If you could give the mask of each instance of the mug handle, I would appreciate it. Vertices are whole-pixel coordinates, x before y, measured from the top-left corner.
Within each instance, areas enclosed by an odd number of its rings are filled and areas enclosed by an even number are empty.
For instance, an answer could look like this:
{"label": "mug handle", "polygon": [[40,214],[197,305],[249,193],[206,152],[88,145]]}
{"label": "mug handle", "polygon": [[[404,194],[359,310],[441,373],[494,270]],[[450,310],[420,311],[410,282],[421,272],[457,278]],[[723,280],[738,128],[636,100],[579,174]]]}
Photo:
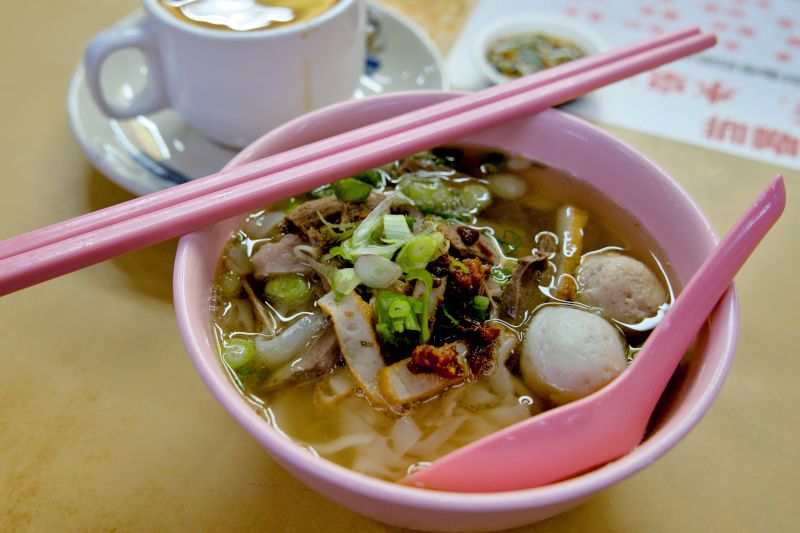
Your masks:
{"label": "mug handle", "polygon": [[[96,103],[103,113],[112,118],[124,119],[154,112],[169,106],[163,79],[161,63],[156,41],[150,26],[145,19],[134,23],[107,29],[95,36],[89,43],[85,51],[84,62],[88,86]],[[106,100],[100,84],[100,76],[103,64],[108,56],[115,51],[129,47],[137,48],[144,54],[148,69],[148,81],[144,88],[128,106],[120,106]]]}

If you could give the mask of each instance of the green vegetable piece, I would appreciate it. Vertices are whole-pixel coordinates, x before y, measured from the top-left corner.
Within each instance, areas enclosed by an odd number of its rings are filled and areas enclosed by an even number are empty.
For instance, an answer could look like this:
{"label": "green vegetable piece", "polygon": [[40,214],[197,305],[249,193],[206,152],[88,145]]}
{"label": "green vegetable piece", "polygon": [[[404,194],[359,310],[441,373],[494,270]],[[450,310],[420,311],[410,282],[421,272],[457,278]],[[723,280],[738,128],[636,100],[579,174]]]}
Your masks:
{"label": "green vegetable piece", "polygon": [[480,320],[485,320],[488,316],[488,311],[490,303],[490,299],[486,296],[480,295],[476,295],[473,299],[470,306],[470,309],[474,317]]}
{"label": "green vegetable piece", "polygon": [[255,357],[255,348],[252,341],[245,339],[238,339],[234,338],[224,342],[222,349],[222,356],[226,364],[231,368],[235,370],[239,369],[248,364]]}
{"label": "green vegetable piece", "polygon": [[342,268],[335,270],[330,280],[331,284],[331,287],[336,294],[336,300],[339,301],[344,296],[354,291],[361,282],[361,280],[356,276],[355,269],[351,267],[352,268]]}
{"label": "green vegetable piece", "polygon": [[415,206],[424,212],[447,217],[460,217],[477,214],[490,204],[492,197],[488,188],[477,180],[469,178],[455,182],[436,174],[411,174],[404,177],[398,185],[400,191],[414,202]]}
{"label": "green vegetable piece", "polygon": [[239,275],[232,271],[226,271],[217,277],[216,285],[220,293],[227,298],[233,298],[239,295],[242,289],[242,284]]}
{"label": "green vegetable piece", "polygon": [[418,343],[420,338],[419,333],[422,329],[418,316],[422,311],[423,302],[405,295],[389,291],[382,290],[377,293],[375,307],[377,318],[376,331],[384,343],[398,346]]}
{"label": "green vegetable piece", "polygon": [[445,241],[444,236],[440,231],[426,234],[416,235],[401,248],[395,260],[396,263],[406,272],[425,268],[429,262],[435,259],[444,253],[445,249]]}
{"label": "green vegetable piece", "polygon": [[332,187],[335,194],[340,200],[348,202],[363,202],[369,195],[373,187],[367,183],[351,178],[345,178],[334,183]]}
{"label": "green vegetable piece", "polygon": [[311,295],[311,289],[309,283],[302,275],[296,274],[287,274],[274,277],[267,282],[264,290],[266,298],[272,303],[276,305],[294,308],[301,307],[309,302]]}
{"label": "green vegetable piece", "polygon": [[512,253],[518,249],[523,244],[524,240],[522,236],[511,230],[505,230],[501,236],[495,237],[505,253]]}
{"label": "green vegetable piece", "polygon": [[355,179],[368,184],[373,187],[378,188],[384,185],[384,181],[383,176],[378,170],[373,169],[354,175],[353,178]]}
{"label": "green vegetable piece", "polygon": [[503,266],[496,266],[491,269],[490,275],[493,279],[502,285],[506,283],[511,279],[513,271],[511,268]]}
{"label": "green vegetable piece", "polygon": [[390,243],[404,242],[412,238],[412,234],[404,215],[388,214],[383,216],[383,242]]}
{"label": "green vegetable piece", "polygon": [[469,269],[466,264],[458,260],[453,260],[450,264],[448,268],[450,272],[454,272],[458,270],[463,273],[469,273]]}
{"label": "green vegetable piece", "polygon": [[425,288],[425,293],[421,302],[421,307],[420,320],[422,325],[421,334],[422,342],[427,343],[430,337],[429,324],[430,311],[429,306],[430,298],[433,286],[433,279],[431,273],[421,268],[408,273],[405,280],[409,281],[418,280],[422,282]]}

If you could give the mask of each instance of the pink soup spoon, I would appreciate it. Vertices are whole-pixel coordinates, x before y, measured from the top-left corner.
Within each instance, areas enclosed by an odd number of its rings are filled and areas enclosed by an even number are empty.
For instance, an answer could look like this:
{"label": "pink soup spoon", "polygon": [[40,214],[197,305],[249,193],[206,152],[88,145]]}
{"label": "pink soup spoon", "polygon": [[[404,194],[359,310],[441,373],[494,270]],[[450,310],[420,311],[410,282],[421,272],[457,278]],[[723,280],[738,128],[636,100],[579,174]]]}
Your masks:
{"label": "pink soup spoon", "polygon": [[718,245],[693,276],[629,367],[612,383],[585,398],[538,415],[475,442],[443,457],[403,479],[403,483],[424,488],[466,492],[503,491],[535,487],[559,481],[602,465],[628,453],[642,442],[652,413],[667,384],[691,343],[715,306],[731,284],[735,275],[782,213],[785,205],[784,179],[779,175],[770,184]]}

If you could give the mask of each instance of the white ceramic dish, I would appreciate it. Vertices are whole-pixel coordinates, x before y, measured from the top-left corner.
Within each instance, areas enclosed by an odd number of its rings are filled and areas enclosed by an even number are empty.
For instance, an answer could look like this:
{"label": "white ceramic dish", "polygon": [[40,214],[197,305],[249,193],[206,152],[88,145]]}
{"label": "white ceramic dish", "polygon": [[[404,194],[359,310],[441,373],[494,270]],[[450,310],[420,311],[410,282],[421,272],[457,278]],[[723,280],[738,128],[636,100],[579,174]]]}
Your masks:
{"label": "white ceramic dish", "polygon": [[[79,65],[74,72],[68,95],[67,107],[73,134],[96,168],[112,181],[133,194],[143,195],[219,171],[238,151],[213,143],[190,128],[175,111],[169,109],[127,120],[110,119],[99,110],[89,92],[83,67]],[[431,39],[411,21],[394,11],[378,5],[369,5],[369,16],[376,29],[369,43],[366,68],[353,97],[362,98],[378,94],[419,89],[430,90],[447,89],[448,85],[443,75],[441,55]],[[102,82],[107,92],[122,100],[131,100],[144,83],[148,72],[142,56],[138,51],[126,50],[110,56],[105,65]],[[144,15],[136,11],[122,20],[120,24],[136,20]]]}
{"label": "white ceramic dish", "polygon": [[501,19],[489,24],[475,35],[472,46],[473,61],[481,74],[493,83],[501,83],[511,79],[498,71],[487,61],[487,52],[491,44],[499,38],[525,33],[542,33],[549,36],[565,38],[575,43],[590,55],[609,48],[602,38],[589,28],[566,18],[560,17],[540,15],[521,15]]}

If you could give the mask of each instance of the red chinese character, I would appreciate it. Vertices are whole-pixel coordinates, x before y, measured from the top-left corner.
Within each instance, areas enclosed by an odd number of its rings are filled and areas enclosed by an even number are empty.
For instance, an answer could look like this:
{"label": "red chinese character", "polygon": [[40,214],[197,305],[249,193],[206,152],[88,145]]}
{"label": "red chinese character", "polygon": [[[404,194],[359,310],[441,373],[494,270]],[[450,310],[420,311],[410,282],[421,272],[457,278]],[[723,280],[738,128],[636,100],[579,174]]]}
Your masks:
{"label": "red chinese character", "polygon": [[575,16],[577,15],[579,11],[577,7],[573,6],[570,6],[565,9],[565,13],[569,16]]}
{"label": "red chinese character", "polygon": [[782,28],[786,29],[790,28],[794,26],[794,24],[793,20],[787,17],[782,17],[777,20],[777,22],[778,26]]}
{"label": "red chinese character", "polygon": [[640,11],[645,15],[653,15],[655,11],[655,9],[651,6],[647,5],[640,7]]}
{"label": "red chinese character", "polygon": [[788,54],[790,53],[783,51],[779,51],[781,52],[776,53],[775,57],[777,61],[785,63],[787,63],[791,62],[792,58],[791,54]]}
{"label": "red chinese character", "polygon": [[754,132],[752,143],[754,147],[760,150],[768,149],[773,151],[778,155],[788,155],[797,156],[800,145],[800,140],[792,135],[782,131],[759,127]]}
{"label": "red chinese character", "polygon": [[591,11],[588,16],[590,20],[597,22],[601,21],[604,17],[603,13],[602,13],[598,11]]}
{"label": "red chinese character", "polygon": [[678,12],[674,10],[665,10],[663,14],[664,18],[668,20],[673,20],[671,21],[677,20],[680,18]]}
{"label": "red chinese character", "polygon": [[708,12],[714,13],[719,11],[719,7],[717,4],[713,3],[709,3],[705,4],[704,9]]}
{"label": "red chinese character", "polygon": [[666,94],[675,92],[679,93],[684,91],[686,82],[686,78],[683,76],[670,71],[656,71],[651,74],[648,84],[651,89]]}
{"label": "red chinese character", "polygon": [[736,92],[735,89],[726,87],[720,81],[716,81],[711,84],[706,84],[702,82],[699,83],[700,93],[712,104],[722,101],[730,100]]}
{"label": "red chinese character", "polygon": [[747,26],[743,26],[738,28],[738,33],[743,36],[748,37],[752,37],[755,35],[755,31],[753,27]]}
{"label": "red chinese character", "polygon": [[713,117],[706,123],[705,134],[707,138],[719,141],[728,141],[732,143],[741,145],[745,143],[747,135],[747,126],[744,124],[725,119],[720,119]]}
{"label": "red chinese character", "polygon": [[796,47],[800,47],[800,36],[790,36],[787,40],[787,44],[790,46]]}
{"label": "red chinese character", "polygon": [[723,45],[727,50],[731,51],[735,51],[739,50],[740,46],[738,42],[734,41],[727,41],[723,43]]}

